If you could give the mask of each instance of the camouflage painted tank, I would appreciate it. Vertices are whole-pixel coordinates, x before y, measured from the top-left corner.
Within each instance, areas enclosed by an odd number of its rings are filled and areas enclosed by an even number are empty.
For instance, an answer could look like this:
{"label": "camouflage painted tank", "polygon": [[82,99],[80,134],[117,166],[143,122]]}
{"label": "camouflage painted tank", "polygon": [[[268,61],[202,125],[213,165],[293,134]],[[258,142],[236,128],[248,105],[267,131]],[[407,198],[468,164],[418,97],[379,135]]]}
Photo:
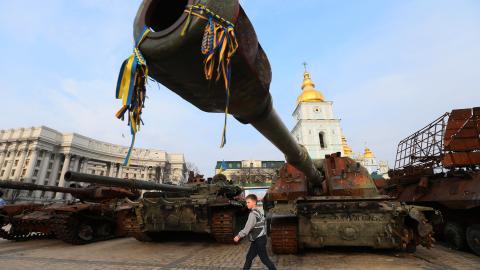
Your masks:
{"label": "camouflage painted tank", "polygon": [[197,178],[183,186],[170,185],[132,179],[128,180],[75,173],[67,173],[65,178],[69,181],[78,181],[109,185],[142,190],[153,190],[144,193],[142,198],[129,202],[131,209],[130,214],[126,216],[122,226],[133,236],[141,241],[154,241],[159,232],[190,232],[211,234],[218,242],[231,243],[235,232],[247,215],[244,202],[236,199],[242,191],[240,187],[228,184],[219,176],[214,177],[211,184]]}

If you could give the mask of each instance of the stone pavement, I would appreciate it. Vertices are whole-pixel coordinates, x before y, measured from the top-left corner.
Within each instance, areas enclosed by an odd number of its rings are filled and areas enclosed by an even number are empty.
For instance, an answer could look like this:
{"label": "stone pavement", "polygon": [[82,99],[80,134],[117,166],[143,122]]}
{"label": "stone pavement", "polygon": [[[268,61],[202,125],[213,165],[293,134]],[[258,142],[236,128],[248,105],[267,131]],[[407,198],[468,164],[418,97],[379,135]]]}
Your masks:
{"label": "stone pavement", "polygon": [[[179,240],[172,240],[156,243],[149,243],[139,242],[132,238],[123,238],[80,246],[72,246],[57,240],[34,240],[23,242],[12,242],[0,239],[0,269],[11,270],[58,270],[88,270],[133,269],[137,270],[178,269],[193,269],[206,270],[213,269],[226,270],[241,269],[249,242],[244,242],[238,245],[221,245],[204,239],[191,241]],[[270,255],[278,269],[413,269],[480,269],[480,257],[464,252],[453,251],[443,246],[437,246],[430,250],[419,248],[415,254],[408,254],[391,251],[382,251],[367,249],[323,249],[307,250],[303,255]],[[257,257],[254,262],[253,269],[265,269]]]}

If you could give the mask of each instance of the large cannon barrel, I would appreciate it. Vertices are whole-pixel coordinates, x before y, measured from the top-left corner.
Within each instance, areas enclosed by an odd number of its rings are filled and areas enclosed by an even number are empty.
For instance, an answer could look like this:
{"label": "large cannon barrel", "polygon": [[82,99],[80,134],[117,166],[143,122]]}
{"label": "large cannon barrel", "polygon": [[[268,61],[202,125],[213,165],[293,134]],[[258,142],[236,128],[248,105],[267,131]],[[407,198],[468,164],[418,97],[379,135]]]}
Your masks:
{"label": "large cannon barrel", "polygon": [[[269,90],[271,79],[271,69],[267,56],[258,42],[254,28],[237,0],[144,0],[140,6],[134,22],[134,36],[137,41],[147,26],[151,30],[142,41],[139,48],[148,66],[149,76],[161,83],[180,96],[200,109],[207,112],[225,112],[228,104],[228,112],[244,124],[250,123],[285,155],[287,162],[304,172],[308,180],[319,185],[321,181],[321,173],[316,169],[305,148],[298,144],[280,119],[272,106],[272,100]],[[223,76],[222,66],[216,66],[222,57],[214,54],[213,60],[215,64],[213,69],[215,74],[210,80],[206,78],[208,59],[201,50],[202,45],[211,41],[204,38],[212,26],[211,21],[216,21],[215,27],[223,28],[227,33],[230,27],[234,29],[234,35],[227,38],[230,43],[225,46],[227,50],[232,43],[239,46],[232,55],[227,74]],[[226,99],[226,89],[229,85],[229,95]],[[229,78],[229,84],[224,83]]]}
{"label": "large cannon barrel", "polygon": [[15,181],[0,181],[0,188],[20,190],[47,191],[52,192],[63,193],[67,193],[81,200],[94,202],[106,200],[119,198],[123,198],[127,197],[131,199],[137,199],[140,195],[138,192],[129,190],[122,188],[117,187],[111,188],[99,186],[81,187],[64,187],[44,185],[39,185],[31,183],[26,183]]}
{"label": "large cannon barrel", "polygon": [[44,185],[39,185],[31,183],[27,183],[15,181],[6,180],[4,181],[0,181],[0,188],[21,190],[46,191],[65,193],[69,193],[73,195],[75,194],[82,195],[88,195],[92,192],[90,190],[78,188],[74,188],[54,186]]}
{"label": "large cannon barrel", "polygon": [[148,181],[139,180],[131,179],[125,179],[110,177],[95,175],[74,172],[70,171],[65,173],[65,181],[82,182],[91,183],[103,185],[108,186],[113,186],[127,188],[137,190],[137,189],[144,190],[157,190],[173,192],[192,192],[194,188],[190,187],[176,186],[174,185],[160,184]]}

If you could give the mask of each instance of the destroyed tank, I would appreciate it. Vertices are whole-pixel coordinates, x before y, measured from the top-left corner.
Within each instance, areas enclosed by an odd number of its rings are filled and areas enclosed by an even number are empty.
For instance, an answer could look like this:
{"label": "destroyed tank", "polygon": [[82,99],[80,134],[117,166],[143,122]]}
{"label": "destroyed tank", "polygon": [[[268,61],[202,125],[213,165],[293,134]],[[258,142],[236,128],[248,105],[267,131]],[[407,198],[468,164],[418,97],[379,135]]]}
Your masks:
{"label": "destroyed tank", "polygon": [[160,232],[187,232],[211,234],[220,243],[231,243],[235,233],[248,214],[245,210],[245,203],[236,199],[242,191],[240,187],[228,184],[219,177],[215,177],[210,184],[198,179],[182,186],[163,184],[140,180],[130,179],[123,179],[69,172],[64,176],[67,181],[79,181],[138,190],[149,190],[150,192],[143,193],[143,197],[137,200],[130,201],[131,208],[130,215],[126,216],[122,226],[139,241],[148,241],[157,240]]}
{"label": "destroyed tank", "polygon": [[379,249],[397,249],[411,252],[415,251],[417,245],[431,247],[433,241],[432,234],[432,227],[425,215],[434,216],[438,215],[432,208],[426,207],[408,206],[397,201],[391,197],[380,194],[367,170],[357,162],[347,157],[342,157],[339,152],[326,156],[324,160],[316,160],[315,165],[322,174],[321,185],[316,187],[309,180],[303,172],[288,164],[280,170],[279,176],[269,189],[264,198],[264,208],[267,213],[272,249],[276,254],[296,253],[305,248],[314,248],[328,246],[348,246],[369,247]]}
{"label": "destroyed tank", "polygon": [[[135,127],[141,122],[140,117],[145,94],[144,82],[148,77],[162,84],[201,110],[207,112],[225,113],[225,124],[221,147],[225,142],[227,113],[233,116],[243,124],[250,124],[262,134],[284,154],[288,163],[283,170],[284,179],[277,180],[267,196],[269,201],[268,214],[271,226],[273,251],[277,253],[295,253],[302,247],[318,247],[328,245],[372,246],[382,248],[408,248],[412,250],[418,244],[431,245],[431,226],[427,223],[420,208],[409,208],[385,197],[379,196],[367,178],[360,177],[367,188],[360,189],[356,185],[357,171],[363,168],[338,155],[330,157],[334,162],[325,162],[329,166],[324,178],[321,168],[314,164],[305,148],[296,142],[273,108],[269,88],[271,80],[271,71],[268,59],[258,41],[253,27],[238,1],[208,0],[162,1],[144,0],[140,6],[134,24],[135,49],[133,55],[122,64],[116,96],[124,100],[120,114],[128,110],[135,123],[129,122],[135,135]],[[146,220],[148,224],[156,224],[144,214],[155,210],[149,205],[140,220]],[[133,62],[140,67],[139,72],[127,73]],[[334,185],[348,183],[343,189]],[[326,229],[322,224],[323,219],[329,224]],[[124,76],[135,73],[135,79]],[[118,91],[129,85],[129,91]],[[142,207],[149,203],[145,197]]]}
{"label": "destroyed tank", "polygon": [[122,202],[124,198],[134,199],[139,197],[138,193],[126,189],[96,186],[81,188],[73,188],[39,185],[14,181],[0,181],[0,188],[21,190],[45,191],[67,193],[80,200],[66,203],[60,203],[38,204],[39,203],[5,205],[0,207],[0,237],[11,240],[23,240],[41,237],[54,237],[71,244],[84,244],[126,235],[126,230],[122,227],[123,217],[129,207]]}
{"label": "destroyed tank", "polygon": [[385,193],[398,198],[398,200],[410,204],[434,207],[442,212],[443,220],[433,220],[436,237],[445,240],[450,247],[460,250],[469,249],[480,257],[480,202],[479,198],[480,190],[480,107],[456,109],[446,113],[421,129],[402,140],[398,143],[395,167],[389,173],[390,178],[383,189]]}

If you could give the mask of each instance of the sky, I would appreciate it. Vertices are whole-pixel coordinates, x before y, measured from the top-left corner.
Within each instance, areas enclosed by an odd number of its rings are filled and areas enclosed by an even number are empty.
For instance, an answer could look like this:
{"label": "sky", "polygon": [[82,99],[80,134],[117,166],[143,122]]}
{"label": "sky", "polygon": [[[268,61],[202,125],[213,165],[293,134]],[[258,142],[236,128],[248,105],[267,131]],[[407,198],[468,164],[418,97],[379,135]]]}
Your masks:
{"label": "sky", "polygon": [[[455,108],[466,108],[480,105],[480,1],[444,0],[340,0],[242,0],[241,4],[256,30],[257,36],[271,63],[273,76],[270,88],[276,110],[290,130],[294,124],[292,115],[303,77],[303,62],[307,62],[309,71],[317,87],[333,105],[334,115],[341,119],[342,129],[354,151],[361,152],[366,145],[372,149],[378,159],[393,163],[398,142],[444,113]],[[2,53],[2,62],[0,66],[0,96],[2,100],[2,112],[0,116],[0,129],[37,126],[44,125],[65,133],[75,132],[98,140],[129,146],[130,140],[128,126],[113,116],[121,104],[114,98],[116,82],[121,62],[131,54],[133,20],[141,1],[95,0],[44,0],[40,1],[0,0],[0,49]],[[238,122],[232,117],[228,119],[227,144],[223,149],[219,148],[224,115],[202,112],[163,86],[151,83],[147,89],[148,99],[143,113],[144,125],[137,137],[136,147],[159,149],[174,153],[183,153],[187,161],[192,162],[208,177],[214,174],[215,161],[252,159],[269,160],[283,160],[283,155],[252,127]]]}

